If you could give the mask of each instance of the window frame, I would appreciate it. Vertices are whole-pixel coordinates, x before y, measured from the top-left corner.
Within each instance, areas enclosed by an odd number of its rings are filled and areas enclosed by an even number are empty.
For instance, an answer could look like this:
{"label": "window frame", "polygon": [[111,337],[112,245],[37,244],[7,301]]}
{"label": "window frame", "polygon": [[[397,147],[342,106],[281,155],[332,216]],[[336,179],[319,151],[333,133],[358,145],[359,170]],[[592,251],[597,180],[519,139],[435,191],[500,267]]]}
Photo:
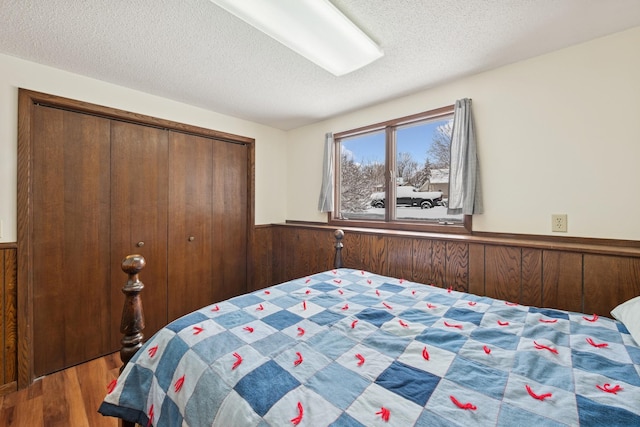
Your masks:
{"label": "window frame", "polygon": [[[397,155],[396,150],[395,130],[399,127],[425,121],[438,119],[453,115],[455,104],[447,106],[354,129],[340,132],[334,134],[334,169],[335,173],[334,180],[334,210],[328,213],[328,224],[333,226],[346,227],[355,227],[441,233],[454,234],[470,234],[472,230],[472,215],[463,215],[462,223],[450,224],[443,224],[413,220],[391,219],[396,208],[396,188],[392,171],[396,170]],[[385,132],[385,176],[386,198],[389,202],[385,204],[385,220],[354,220],[344,219],[337,216],[340,212],[340,177],[341,157],[340,148],[342,139],[353,137],[382,130]]]}

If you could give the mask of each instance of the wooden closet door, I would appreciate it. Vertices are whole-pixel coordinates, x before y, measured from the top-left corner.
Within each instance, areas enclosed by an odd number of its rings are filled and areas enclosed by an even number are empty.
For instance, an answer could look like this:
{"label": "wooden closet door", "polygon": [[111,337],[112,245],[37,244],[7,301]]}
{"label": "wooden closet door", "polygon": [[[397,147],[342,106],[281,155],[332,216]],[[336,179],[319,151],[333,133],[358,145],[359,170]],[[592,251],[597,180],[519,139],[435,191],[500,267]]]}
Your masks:
{"label": "wooden closet door", "polygon": [[111,338],[115,349],[119,347],[122,335],[118,332],[124,299],[121,290],[127,279],[120,266],[123,258],[130,254],[140,254],[145,257],[146,266],[139,276],[145,286],[142,295],[145,324],[144,334],[145,340],[167,323],[167,237],[168,157],[168,131],[141,125],[112,121],[111,132],[111,214],[112,316]]}
{"label": "wooden closet door", "polygon": [[32,231],[31,235],[33,286],[33,331],[34,375],[38,377],[85,361],[107,353],[111,350],[107,331],[111,328],[108,303],[110,291],[109,240],[109,218],[110,214],[109,193],[109,120],[89,115],[34,105],[32,125]]}
{"label": "wooden closet door", "polygon": [[214,302],[214,293],[212,271],[212,209],[213,205],[212,190],[213,175],[212,170],[212,156],[213,148],[211,139],[170,131],[169,146],[169,226],[168,305],[169,321]]}
{"label": "wooden closet door", "polygon": [[247,291],[247,248],[248,164],[248,145],[213,140],[213,171],[214,175],[213,190],[213,237],[214,241],[213,260],[213,272],[216,300],[224,300]]}

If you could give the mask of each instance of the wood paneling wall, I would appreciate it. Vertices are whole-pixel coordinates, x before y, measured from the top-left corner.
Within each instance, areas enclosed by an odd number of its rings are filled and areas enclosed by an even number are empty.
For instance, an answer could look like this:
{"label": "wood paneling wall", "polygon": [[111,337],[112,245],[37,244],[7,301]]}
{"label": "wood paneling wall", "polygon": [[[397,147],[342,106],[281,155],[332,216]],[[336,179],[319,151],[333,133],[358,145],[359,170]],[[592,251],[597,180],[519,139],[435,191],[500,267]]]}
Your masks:
{"label": "wood paneling wall", "polygon": [[17,292],[16,294],[17,285],[16,248],[0,248],[0,316],[2,323],[0,330],[0,395],[17,390]]}
{"label": "wood paneling wall", "polygon": [[[612,246],[610,241],[579,243],[565,239],[529,240],[512,236],[498,238],[469,236],[456,236],[403,233],[384,233],[361,229],[345,230],[343,260],[346,267],[367,270],[376,273],[495,298],[530,305],[610,316],[610,310],[620,303],[640,294],[640,249],[639,245],[623,246]],[[254,248],[254,290],[259,288],[332,268],[335,241],[332,227],[301,224],[280,224],[256,228]]]}

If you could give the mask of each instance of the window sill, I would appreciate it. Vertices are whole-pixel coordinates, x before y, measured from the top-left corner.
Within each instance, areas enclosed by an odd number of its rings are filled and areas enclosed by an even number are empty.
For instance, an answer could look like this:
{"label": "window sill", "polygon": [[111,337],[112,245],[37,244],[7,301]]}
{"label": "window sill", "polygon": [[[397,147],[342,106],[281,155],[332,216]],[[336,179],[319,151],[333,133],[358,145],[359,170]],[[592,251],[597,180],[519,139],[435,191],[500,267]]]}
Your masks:
{"label": "window sill", "polygon": [[335,227],[351,228],[355,227],[360,228],[378,230],[395,230],[411,232],[422,232],[442,234],[472,234],[472,215],[465,215],[462,223],[452,224],[410,222],[394,221],[396,222],[378,221],[365,221],[336,219],[331,217],[331,212],[328,215],[328,225]]}

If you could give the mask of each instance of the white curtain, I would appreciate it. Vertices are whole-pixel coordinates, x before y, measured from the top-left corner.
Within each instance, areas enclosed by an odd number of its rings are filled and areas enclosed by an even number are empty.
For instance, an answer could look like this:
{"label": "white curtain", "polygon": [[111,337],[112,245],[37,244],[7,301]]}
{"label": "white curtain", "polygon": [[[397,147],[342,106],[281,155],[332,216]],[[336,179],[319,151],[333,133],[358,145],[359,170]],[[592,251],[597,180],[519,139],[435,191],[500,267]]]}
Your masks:
{"label": "white curtain", "polygon": [[456,100],[450,151],[451,156],[449,184],[448,214],[479,214],[483,212],[482,195],[480,184],[475,132],[471,107],[471,99]]}
{"label": "white curtain", "polygon": [[322,212],[329,212],[333,211],[334,193],[334,141],[332,133],[326,133],[325,138],[322,185],[318,205],[318,210]]}

